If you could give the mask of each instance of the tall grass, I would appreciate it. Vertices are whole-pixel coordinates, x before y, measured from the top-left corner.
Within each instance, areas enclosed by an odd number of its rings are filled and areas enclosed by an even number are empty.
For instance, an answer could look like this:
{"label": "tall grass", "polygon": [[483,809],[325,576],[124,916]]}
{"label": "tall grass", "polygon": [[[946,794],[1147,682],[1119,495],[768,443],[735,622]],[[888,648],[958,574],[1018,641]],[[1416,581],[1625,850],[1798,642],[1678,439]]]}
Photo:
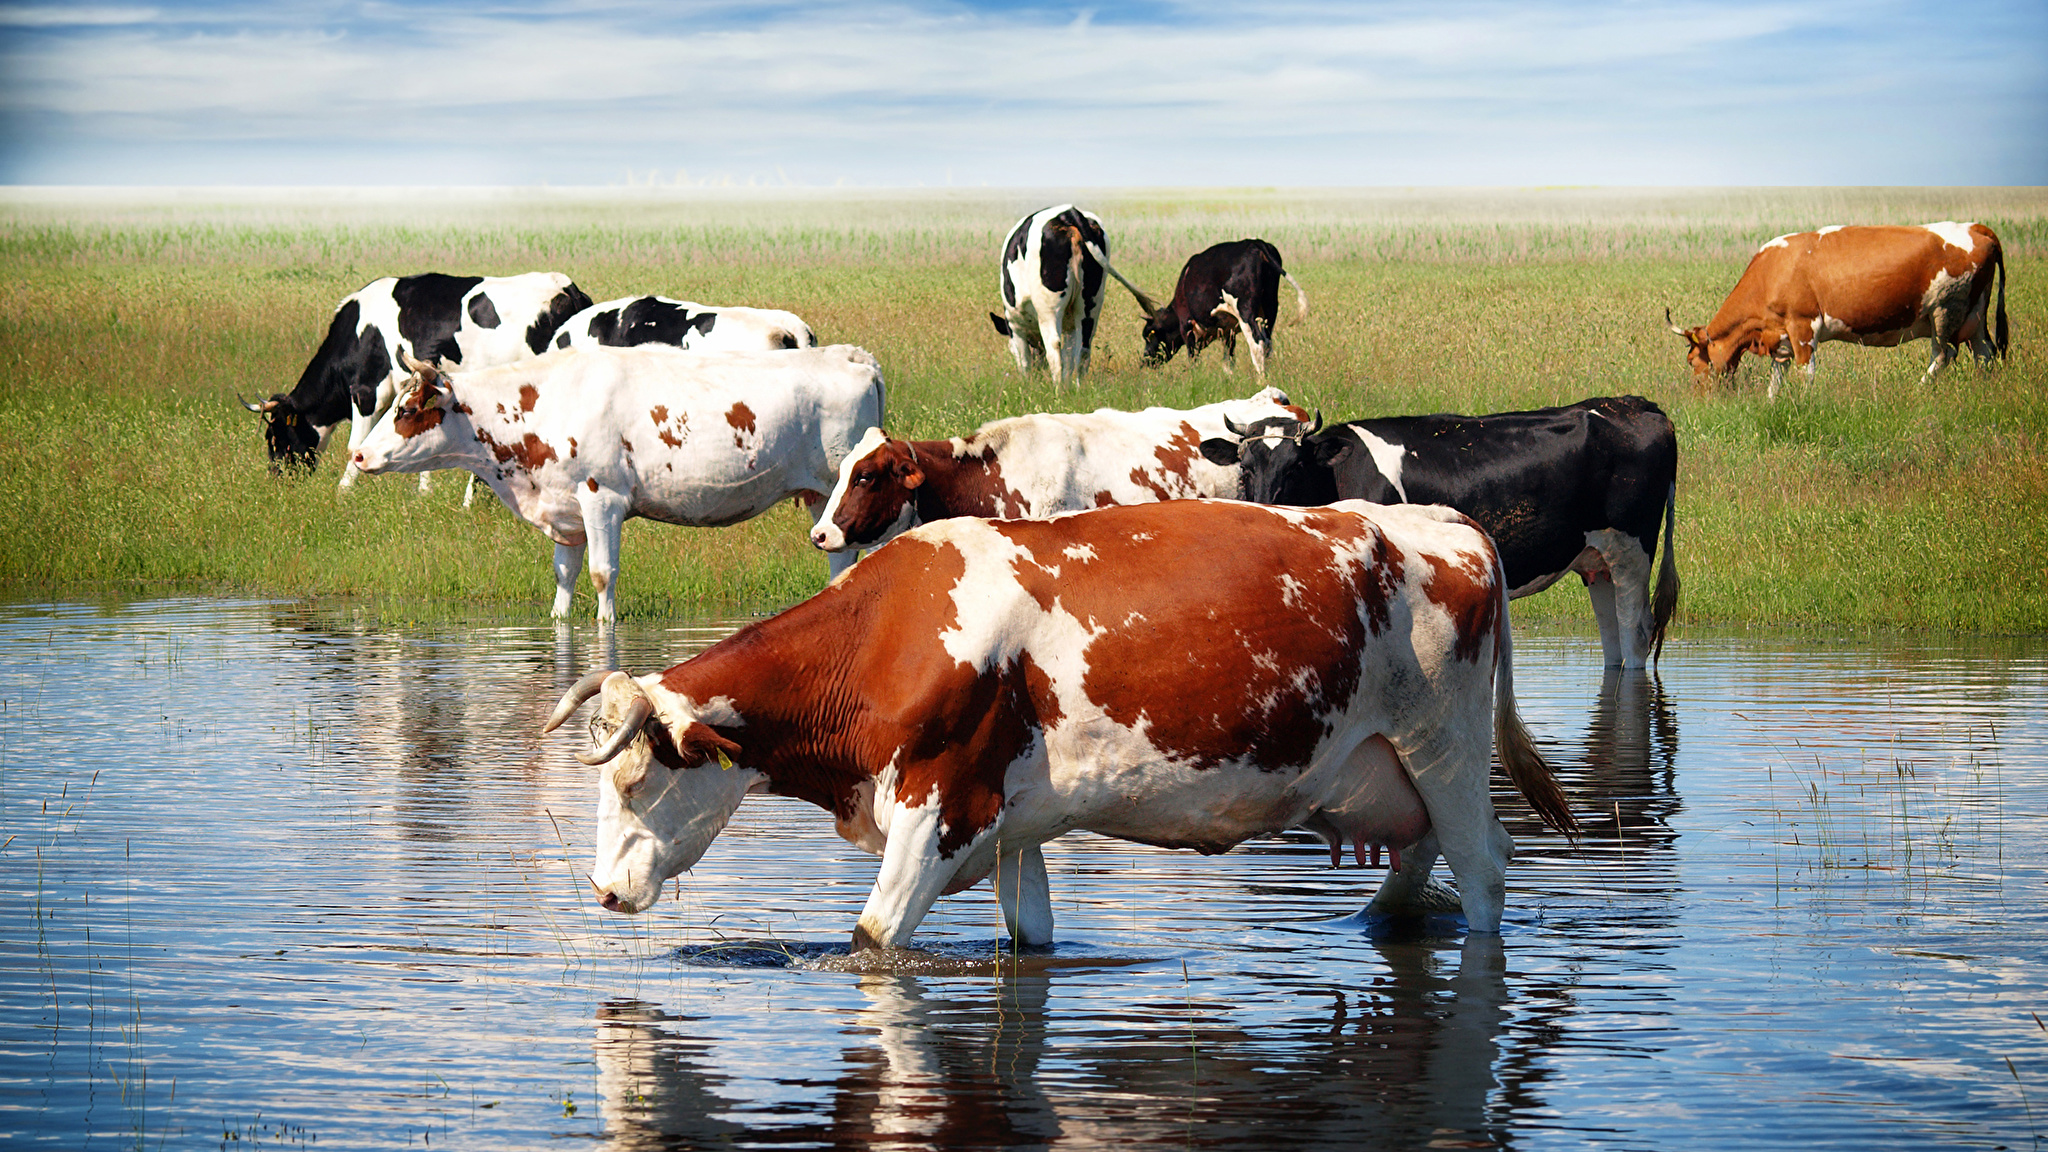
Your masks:
{"label": "tall grass", "polygon": [[[1241,234],[1273,238],[1313,301],[1309,321],[1281,327],[1272,381],[1330,418],[1431,411],[1499,411],[1632,391],[1662,403],[1681,431],[1678,559],[1686,584],[1680,620],[1783,626],[2048,631],[2048,375],[2039,334],[2048,331],[2048,194],[2027,190],[1570,191],[1105,193],[1084,199],[1108,224],[1120,268],[1163,297],[1187,253]],[[984,315],[995,298],[994,249],[1018,214],[1064,196],[973,191],[875,196],[798,191],[742,196],[639,189],[607,198],[571,193],[323,197],[14,192],[0,202],[0,508],[13,530],[0,545],[0,587],[10,594],[72,598],[174,587],[245,594],[367,596],[387,615],[546,611],[549,545],[498,505],[462,509],[453,481],[422,497],[407,478],[371,479],[338,496],[339,451],[308,479],[268,477],[256,420],[233,401],[290,389],[339,298],[376,276],[434,269],[496,275],[544,267],[567,271],[596,298],[645,292],[797,310],[826,341],[864,344],[883,362],[894,431],[940,437],[1023,411],[1196,404],[1252,391],[1250,373],[1224,374],[1217,356],[1141,370],[1136,306],[1113,287],[1090,379],[1065,393],[1017,372]],[[1750,372],[1730,386],[1696,389],[1662,311],[1696,324],[1712,312],[1760,239],[1823,222],[1983,218],[2007,243],[2014,354],[1992,374],[1963,363],[1924,388],[1925,342],[1893,351],[1824,345],[1812,385],[1795,375],[1775,406]],[[805,516],[787,505],[736,529],[692,530],[633,522],[622,559],[621,612],[653,616],[790,603],[821,586],[826,566],[804,540]],[[1584,619],[1585,595],[1566,585],[1517,605],[1518,618]]]}

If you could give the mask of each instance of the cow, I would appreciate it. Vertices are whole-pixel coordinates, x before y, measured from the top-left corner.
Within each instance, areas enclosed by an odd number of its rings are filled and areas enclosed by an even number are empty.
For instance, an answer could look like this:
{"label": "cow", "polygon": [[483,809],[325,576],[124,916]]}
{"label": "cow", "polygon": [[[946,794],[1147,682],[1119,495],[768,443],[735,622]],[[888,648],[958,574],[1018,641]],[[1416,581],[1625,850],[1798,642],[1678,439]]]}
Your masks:
{"label": "cow", "polygon": [[[1780,236],[1762,245],[1709,324],[1688,329],[1677,326],[1666,309],[1667,327],[1685,340],[1696,380],[1733,374],[1745,352],[1773,359],[1767,397],[1775,401],[1788,361],[1804,367],[1811,382],[1816,345],[1833,340],[1884,348],[1925,337],[1932,341],[1932,357],[1920,384],[1925,385],[1954,358],[1958,345],[1967,341],[1980,364],[2005,357],[2009,342],[2002,247],[1994,232],[1982,224],[1946,221],[1917,226],[1836,226]],[[1986,324],[1995,274],[1997,294],[1995,324]]]}
{"label": "cow", "polygon": [[[1476,416],[1448,414],[1362,419],[1326,428],[1297,421],[1268,420],[1204,442],[1201,449],[1213,463],[1238,463],[1242,498],[1276,505],[1318,505],[1342,499],[1449,505],[1470,516],[1495,538],[1513,598],[1538,593],[1568,572],[1580,573],[1592,599],[1607,667],[1640,668],[1657,659],[1680,589],[1673,559],[1677,449],[1674,427],[1657,405],[1638,396],[1592,398],[1564,407]],[[1662,518],[1665,556],[1652,593],[1651,574]]]}
{"label": "cow", "polygon": [[[292,391],[244,407],[265,416],[265,433],[272,474],[288,469],[312,470],[336,426],[349,419],[351,457],[386,410],[405,376],[403,355],[479,369],[541,355],[561,324],[592,301],[563,273],[536,272],[508,277],[457,276],[435,273],[377,279],[344,299],[333,314],[326,336]],[[351,487],[358,470],[350,463],[339,480],[342,488]]]}
{"label": "cow", "polygon": [[815,347],[817,342],[809,326],[793,313],[780,310],[708,305],[651,295],[621,298],[591,305],[563,322],[553,341],[554,348],[627,347],[656,342],[688,350],[761,350]]}
{"label": "cow", "polygon": [[1190,258],[1182,269],[1170,304],[1151,313],[1141,330],[1145,341],[1144,364],[1160,367],[1185,346],[1191,361],[1211,342],[1221,337],[1227,357],[1226,370],[1234,370],[1236,334],[1244,332],[1254,372],[1262,378],[1272,351],[1272,333],[1277,320],[1279,281],[1285,279],[1297,296],[1297,319],[1305,320],[1309,311],[1306,293],[1285,270],[1278,249],[1266,240],[1250,238],[1217,244]]}
{"label": "cow", "polygon": [[1397,851],[1368,913],[1408,910],[1445,891],[1428,880],[1440,851],[1451,867],[1470,931],[1498,932],[1512,841],[1496,817],[1488,788],[1491,753],[1546,823],[1575,832],[1568,801],[1516,715],[1505,589],[1492,543],[1473,521],[1449,509],[1345,503],[1307,510],[1193,499],[1091,510],[1040,521],[958,518],[922,526],[878,550],[813,597],[659,673],[592,672],[567,690],[543,725],[550,732],[595,694],[603,698],[582,763],[601,766],[593,886],[603,908],[633,914],[653,905],[665,880],[694,865],[748,793],[800,797],[832,813],[842,837],[881,858],[879,875],[853,932],[854,948],[905,946],[934,901],[994,874],[1010,938],[1025,946],[1049,943],[1054,925],[1041,844],[1077,828],[1144,843],[1219,853],[1249,838],[1301,826],[1360,862],[1383,846]]}
{"label": "cow", "polygon": [[1203,496],[1235,497],[1238,487],[1234,468],[1210,464],[1199,451],[1203,438],[1224,434],[1226,422],[1307,417],[1279,389],[1267,388],[1249,397],[1182,410],[1153,407],[1135,413],[1104,408],[1088,414],[1033,414],[989,422],[969,436],[942,440],[907,441],[890,438],[880,428],[869,431],[847,457],[810,537],[814,545],[828,552],[877,547],[917,524],[962,515],[1036,519],[1094,507]]}
{"label": "cow", "polygon": [[1030,372],[1035,362],[1045,362],[1057,387],[1076,381],[1088,370],[1092,343],[1106,285],[1105,272],[1125,285],[1149,316],[1158,305],[1114,268],[1109,259],[1109,244],[1099,218],[1068,203],[1026,214],[1008,236],[999,263],[999,286],[1004,312],[988,314],[997,332],[1007,338],[1019,371]]}
{"label": "cow", "polygon": [[[615,622],[620,531],[632,516],[689,526],[724,526],[750,519],[789,497],[802,498],[818,509],[844,455],[864,432],[883,420],[884,381],[873,355],[851,346],[769,352],[686,352],[660,344],[634,348],[556,351],[530,362],[462,374],[408,360],[413,376],[390,415],[355,452],[355,465],[366,474],[463,467],[487,484],[512,511],[554,540],[555,618],[566,618],[586,548],[600,623]],[[854,558],[833,556],[827,566],[835,575]]]}

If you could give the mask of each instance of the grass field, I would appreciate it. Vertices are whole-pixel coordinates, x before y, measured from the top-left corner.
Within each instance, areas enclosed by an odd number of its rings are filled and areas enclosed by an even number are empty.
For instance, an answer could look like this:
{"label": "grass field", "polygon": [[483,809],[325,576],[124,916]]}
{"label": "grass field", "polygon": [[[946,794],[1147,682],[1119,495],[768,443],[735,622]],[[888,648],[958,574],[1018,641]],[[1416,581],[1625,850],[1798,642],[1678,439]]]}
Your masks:
{"label": "grass field", "polygon": [[[1529,408],[1619,392],[1648,395],[1672,414],[1682,443],[1676,554],[1685,583],[1679,623],[1809,628],[2048,632],[2048,292],[2048,191],[2026,190],[1562,190],[1108,193],[1079,197],[1106,221],[1120,269],[1163,298],[1185,256],[1215,241],[1257,234],[1275,241],[1312,300],[1310,319],[1281,327],[1271,381],[1329,417]],[[309,479],[270,478],[256,421],[234,401],[291,388],[339,299],[377,276],[432,270],[485,274],[560,269],[598,299],[640,292],[795,310],[828,342],[860,343],[878,355],[888,380],[891,430],[920,437],[960,434],[991,418],[1033,411],[1195,404],[1253,391],[1251,374],[1225,375],[1218,356],[1141,370],[1136,305],[1113,284],[1091,378],[1063,394],[1016,371],[988,322],[999,240],[1021,212],[1069,197],[1024,192],[675,192],[141,193],[16,189],[0,192],[0,468],[0,592],[12,598],[81,599],[187,592],[276,596],[356,596],[389,621],[483,612],[539,617],[550,602],[549,544],[493,501],[462,509],[458,476],[422,496],[408,477],[370,479],[339,496],[337,451]],[[1923,389],[1926,342],[1889,350],[1824,345],[1813,384],[1794,374],[1776,405],[1763,400],[1764,369],[1745,369],[1732,386],[1696,389],[1662,311],[1702,324],[1764,238],[1825,223],[1982,219],[2007,245],[2012,356],[1990,374],[1963,362]],[[619,611],[628,617],[777,608],[820,587],[826,565],[803,539],[808,520],[787,506],[738,528],[693,531],[635,521],[626,529]],[[1521,620],[1590,621],[1586,598],[1572,580],[1516,605]]]}

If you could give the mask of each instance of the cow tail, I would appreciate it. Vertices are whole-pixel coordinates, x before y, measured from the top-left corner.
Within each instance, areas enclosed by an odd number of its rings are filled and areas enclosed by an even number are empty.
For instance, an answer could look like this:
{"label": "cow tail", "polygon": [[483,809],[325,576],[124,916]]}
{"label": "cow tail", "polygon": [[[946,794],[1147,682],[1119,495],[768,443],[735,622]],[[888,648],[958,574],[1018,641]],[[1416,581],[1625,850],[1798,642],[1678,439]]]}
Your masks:
{"label": "cow tail", "polygon": [[1155,315],[1160,311],[1160,305],[1117,270],[1104,250],[1089,241],[1082,240],[1077,230],[1075,236],[1077,242],[1085,245],[1086,251],[1113,277],[1131,292],[1139,305],[1148,317]]}
{"label": "cow tail", "polygon": [[2006,275],[2001,246],[1994,243],[1992,255],[1998,280],[1998,295],[1995,328],[1995,346],[2000,360],[2006,359],[2009,340],[2009,334],[2005,302],[2005,285]]}
{"label": "cow tail", "polygon": [[1660,660],[1668,624],[1674,613],[1679,596],[1680,582],[1675,570],[1675,480],[1667,496],[1662,563],[1652,602],[1652,634],[1653,663]]}
{"label": "cow tail", "polygon": [[1519,717],[1513,693],[1511,640],[1505,570],[1496,554],[1496,649],[1494,731],[1496,753],[1510,780],[1546,825],[1573,838],[1580,831],[1563,791]]}

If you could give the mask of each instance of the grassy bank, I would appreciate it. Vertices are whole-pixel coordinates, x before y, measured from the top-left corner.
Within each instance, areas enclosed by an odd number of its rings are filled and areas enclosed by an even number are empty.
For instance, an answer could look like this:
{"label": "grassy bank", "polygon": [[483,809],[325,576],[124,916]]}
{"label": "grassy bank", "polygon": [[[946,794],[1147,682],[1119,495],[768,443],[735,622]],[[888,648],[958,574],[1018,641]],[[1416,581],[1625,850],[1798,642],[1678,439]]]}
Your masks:
{"label": "grassy bank", "polygon": [[[1828,628],[2048,632],[2048,367],[2040,334],[2048,331],[2048,194],[2022,190],[1113,194],[1084,198],[1107,222],[1121,269],[1163,296],[1185,255],[1213,241],[1257,233],[1277,242],[1313,301],[1310,321],[1281,329],[1272,381],[1329,417],[1526,408],[1627,391],[1657,399],[1679,426],[1682,458],[1676,548],[1686,585],[1681,621]],[[448,606],[542,615],[549,599],[548,544],[494,502],[463,510],[456,476],[422,497],[408,476],[370,480],[339,497],[337,452],[308,480],[271,480],[255,420],[233,401],[290,388],[338,299],[373,277],[432,269],[499,274],[544,267],[567,271],[596,298],[643,291],[796,310],[827,340],[870,347],[888,374],[892,429],[913,435],[952,435],[998,416],[1041,410],[1199,403],[1253,390],[1213,358],[1140,371],[1137,308],[1113,290],[1091,379],[1066,395],[1017,374],[984,315],[994,298],[993,250],[1017,214],[1060,196],[998,193],[584,196],[533,194],[288,198],[15,193],[0,205],[0,512],[14,529],[0,545],[0,581],[8,595],[77,598],[175,589],[261,595],[362,595],[400,616]],[[1779,404],[1764,402],[1760,372],[1721,389],[1695,390],[1662,312],[1702,323],[1762,238],[1829,222],[1981,218],[2007,241],[2013,354],[2001,371],[1981,375],[1966,363],[1924,389],[1925,342],[1893,351],[1825,345],[1812,386],[1795,376]],[[781,605],[816,590],[825,570],[787,506],[737,529],[687,530],[636,522],[627,527],[620,609],[633,616]],[[1517,606],[1521,619],[1587,619],[1586,596],[1567,582]]]}

